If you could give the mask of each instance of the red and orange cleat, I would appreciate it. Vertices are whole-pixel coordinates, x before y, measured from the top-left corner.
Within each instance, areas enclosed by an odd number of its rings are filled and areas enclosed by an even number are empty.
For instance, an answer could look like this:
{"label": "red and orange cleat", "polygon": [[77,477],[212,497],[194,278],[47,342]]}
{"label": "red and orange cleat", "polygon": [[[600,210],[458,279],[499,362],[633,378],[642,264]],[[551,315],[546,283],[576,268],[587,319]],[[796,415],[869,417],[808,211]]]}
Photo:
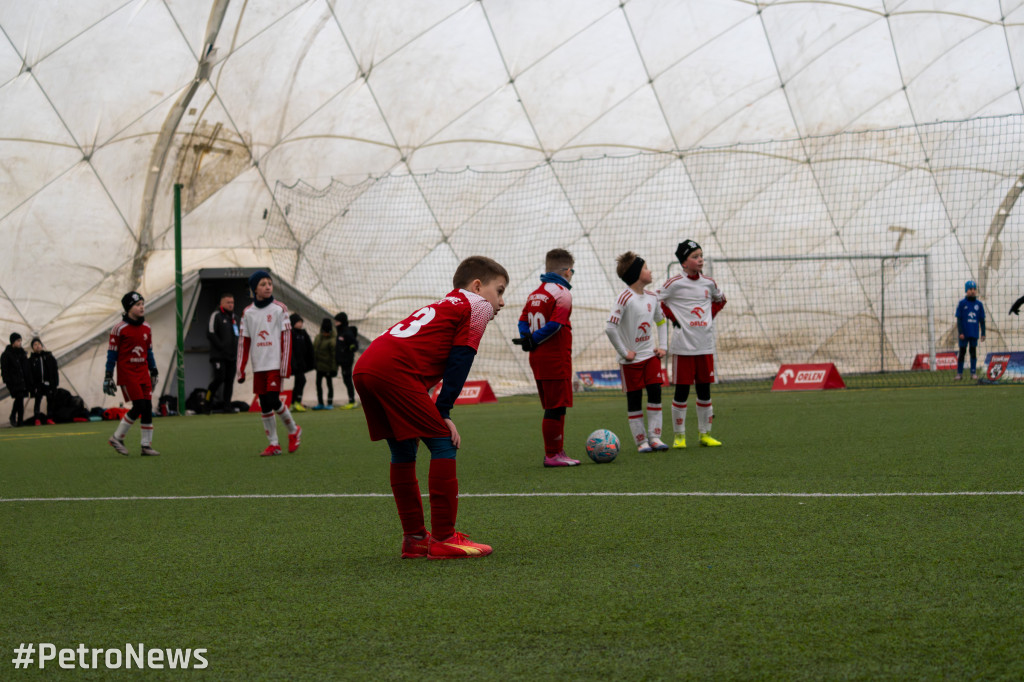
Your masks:
{"label": "red and orange cleat", "polygon": [[402,545],[401,556],[402,559],[416,558],[423,558],[428,556],[428,548],[431,537],[428,532],[421,536],[412,535],[404,536]]}
{"label": "red and orange cleat", "polygon": [[301,443],[302,427],[297,425],[296,433],[288,435],[288,453],[294,453],[298,449]]}
{"label": "red and orange cleat", "polygon": [[259,455],[264,457],[278,455],[282,453],[280,445],[273,444],[275,445],[270,445]]}
{"label": "red and orange cleat", "polygon": [[464,533],[456,532],[450,537],[444,540],[438,540],[431,536],[428,537],[428,549],[427,558],[432,560],[466,558],[478,558],[492,554],[492,547],[484,544],[471,542]]}

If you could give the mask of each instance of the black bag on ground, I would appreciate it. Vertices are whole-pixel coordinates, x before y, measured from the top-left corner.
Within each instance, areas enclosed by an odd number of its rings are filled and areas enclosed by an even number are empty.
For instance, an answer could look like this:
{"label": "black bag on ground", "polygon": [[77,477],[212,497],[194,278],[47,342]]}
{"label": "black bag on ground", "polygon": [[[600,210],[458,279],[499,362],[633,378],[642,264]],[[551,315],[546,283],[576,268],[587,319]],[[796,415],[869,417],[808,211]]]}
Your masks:
{"label": "black bag on ground", "polygon": [[198,414],[209,412],[209,406],[206,399],[206,395],[207,389],[203,388],[195,388],[189,395],[186,400],[185,405],[185,409]]}

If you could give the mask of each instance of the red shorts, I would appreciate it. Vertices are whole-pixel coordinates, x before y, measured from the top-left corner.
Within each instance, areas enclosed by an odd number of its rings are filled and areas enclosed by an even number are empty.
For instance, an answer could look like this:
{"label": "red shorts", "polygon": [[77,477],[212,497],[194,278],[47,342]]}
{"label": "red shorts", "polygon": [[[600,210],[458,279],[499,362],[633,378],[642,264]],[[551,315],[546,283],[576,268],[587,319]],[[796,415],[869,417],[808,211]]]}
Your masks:
{"label": "red shorts", "polygon": [[573,397],[572,382],[569,378],[562,380],[536,380],[536,383],[542,407],[545,409],[553,409],[563,407],[572,407],[573,403]]}
{"label": "red shorts", "polygon": [[673,371],[674,383],[678,385],[688,385],[696,383],[714,383],[715,379],[713,354],[704,355],[673,355]]}
{"label": "red shorts", "polygon": [[630,392],[640,390],[649,385],[661,385],[661,359],[656,356],[642,362],[621,365],[624,392]]}
{"label": "red shorts", "polygon": [[151,383],[132,383],[121,385],[122,393],[124,400],[133,402],[137,400],[152,400],[152,387]]}
{"label": "red shorts", "polygon": [[266,393],[275,392],[280,392],[282,389],[282,382],[279,369],[270,371],[254,372],[253,377],[253,386],[254,394],[258,396]]}
{"label": "red shorts", "polygon": [[358,373],[353,376],[353,381],[362,403],[362,410],[367,423],[371,440],[375,441],[390,438],[401,440],[417,438],[439,438],[450,437],[451,433],[427,391],[421,387],[400,386],[369,373]]}

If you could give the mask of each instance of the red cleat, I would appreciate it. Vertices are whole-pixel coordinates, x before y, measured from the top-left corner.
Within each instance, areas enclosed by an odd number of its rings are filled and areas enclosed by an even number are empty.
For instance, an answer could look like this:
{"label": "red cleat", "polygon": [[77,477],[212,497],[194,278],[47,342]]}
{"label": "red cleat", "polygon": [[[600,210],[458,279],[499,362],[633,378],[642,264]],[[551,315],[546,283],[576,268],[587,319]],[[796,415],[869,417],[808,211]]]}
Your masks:
{"label": "red cleat", "polygon": [[469,541],[466,535],[456,531],[450,538],[443,540],[438,540],[431,536],[428,539],[428,549],[427,558],[432,560],[466,558],[476,558],[486,556],[492,553],[492,547],[487,545]]}
{"label": "red cleat", "polygon": [[262,452],[260,456],[264,457],[278,455],[282,453],[282,448],[278,445],[268,445],[268,447]]}
{"label": "red cleat", "polygon": [[299,448],[301,441],[302,427],[298,425],[295,434],[289,434],[288,439],[288,453],[294,453]]}
{"label": "red cleat", "polygon": [[428,556],[428,547],[430,539],[429,532],[421,537],[408,535],[404,537],[402,545],[401,559],[418,558],[424,558]]}

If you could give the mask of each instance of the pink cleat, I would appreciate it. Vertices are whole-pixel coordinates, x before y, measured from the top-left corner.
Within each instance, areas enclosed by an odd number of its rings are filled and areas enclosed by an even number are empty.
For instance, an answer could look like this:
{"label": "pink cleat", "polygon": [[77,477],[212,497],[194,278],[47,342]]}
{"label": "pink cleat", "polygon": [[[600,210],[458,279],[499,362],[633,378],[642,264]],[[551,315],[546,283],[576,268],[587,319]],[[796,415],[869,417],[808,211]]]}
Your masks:
{"label": "pink cleat", "polygon": [[567,467],[576,466],[580,464],[579,460],[573,459],[567,456],[564,450],[552,456],[545,456],[544,463],[544,467]]}

